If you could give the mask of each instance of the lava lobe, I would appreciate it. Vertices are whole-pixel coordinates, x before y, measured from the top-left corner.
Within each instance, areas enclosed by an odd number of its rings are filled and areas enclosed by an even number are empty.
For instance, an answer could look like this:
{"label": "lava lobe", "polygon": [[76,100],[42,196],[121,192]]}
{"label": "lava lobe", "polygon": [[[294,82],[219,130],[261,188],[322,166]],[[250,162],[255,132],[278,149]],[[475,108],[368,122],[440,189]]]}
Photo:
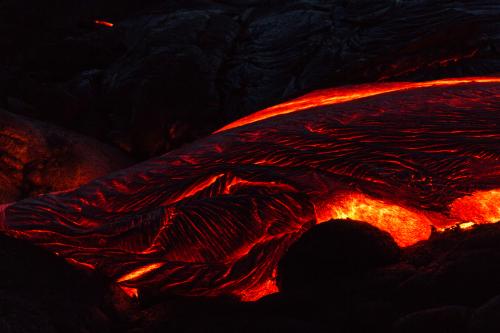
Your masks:
{"label": "lava lobe", "polygon": [[248,300],[258,298],[275,290],[274,278],[277,263],[289,246],[311,225],[332,219],[354,219],[367,222],[391,234],[401,247],[429,237],[432,225],[438,229],[459,223],[490,223],[500,220],[500,212],[497,203],[500,199],[500,77],[482,77],[411,83],[384,83],[323,90],[251,115],[225,127],[208,137],[162,156],[91,182],[74,190],[44,195],[3,206],[0,211],[0,225],[4,232],[16,237],[30,240],[66,258],[73,263],[101,271],[131,293],[136,291],[202,295],[233,294]]}

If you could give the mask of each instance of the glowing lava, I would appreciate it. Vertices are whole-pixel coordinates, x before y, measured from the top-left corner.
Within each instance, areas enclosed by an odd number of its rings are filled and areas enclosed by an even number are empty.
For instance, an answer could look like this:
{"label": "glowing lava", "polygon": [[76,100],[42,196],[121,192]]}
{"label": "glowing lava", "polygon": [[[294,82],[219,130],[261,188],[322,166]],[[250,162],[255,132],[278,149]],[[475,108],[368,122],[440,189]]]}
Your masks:
{"label": "glowing lava", "polygon": [[374,199],[360,193],[353,193],[332,198],[328,202],[324,203],[317,208],[317,213],[318,223],[324,222],[333,219],[348,219],[368,222],[380,229],[389,232],[400,246],[407,246],[413,244],[417,241],[426,239],[430,236],[431,230],[430,226],[433,225],[432,219],[423,212],[410,209],[403,206]]}
{"label": "glowing lava", "polygon": [[163,263],[153,263],[142,267],[140,267],[131,272],[130,272],[123,276],[118,279],[117,282],[121,282],[133,280],[137,278],[139,278],[146,274],[159,268],[165,264]]}
{"label": "glowing lava", "polygon": [[499,190],[483,191],[478,191],[471,194],[472,195],[465,196],[456,200],[452,203],[450,208],[451,214],[456,220],[473,222],[477,224],[492,223],[500,221],[500,188]]}
{"label": "glowing lava", "polygon": [[27,239],[64,257],[75,265],[98,270],[118,283],[130,295],[136,297],[142,288],[155,293],[172,293],[184,295],[210,295],[233,294],[245,300],[256,299],[276,290],[274,280],[277,264],[289,246],[315,223],[341,218],[363,220],[389,232],[399,244],[405,246],[427,238],[433,226],[440,230],[454,224],[465,230],[475,223],[491,223],[499,220],[500,180],[500,77],[483,77],[408,83],[381,83],[322,90],[253,114],[223,128],[215,134],[162,156],[86,184],[74,190],[44,195],[0,207],[0,226],[3,231],[15,237]]}
{"label": "glowing lava", "polygon": [[112,27],[115,25],[112,23],[107,21],[99,20],[95,20],[94,22],[95,24],[107,27]]}
{"label": "glowing lava", "polygon": [[369,84],[320,90],[303,96],[291,101],[280,104],[254,113],[227,125],[215,132],[216,133],[224,131],[256,122],[272,117],[299,111],[315,107],[337,104],[371,96],[398,91],[417,88],[422,88],[435,86],[452,85],[467,83],[496,83],[500,82],[500,78],[494,77],[474,77],[470,78],[459,78],[445,79],[423,82],[394,82],[374,84]]}

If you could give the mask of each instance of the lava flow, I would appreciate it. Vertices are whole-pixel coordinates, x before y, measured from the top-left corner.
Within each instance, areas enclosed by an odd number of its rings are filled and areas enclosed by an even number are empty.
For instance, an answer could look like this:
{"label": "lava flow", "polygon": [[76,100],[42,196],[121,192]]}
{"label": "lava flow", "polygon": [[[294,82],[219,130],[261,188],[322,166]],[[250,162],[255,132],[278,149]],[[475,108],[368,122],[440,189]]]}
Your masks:
{"label": "lava flow", "polygon": [[0,225],[5,232],[15,237],[28,239],[59,254],[76,264],[93,267],[112,278],[130,294],[154,292],[188,295],[209,295],[232,294],[247,300],[255,299],[276,290],[273,279],[278,262],[290,244],[312,225],[332,219],[354,219],[366,221],[391,234],[402,247],[429,237],[432,225],[439,229],[454,225],[467,229],[472,223],[490,223],[500,220],[498,204],[500,189],[500,77],[482,77],[407,83],[381,83],[323,90],[253,114],[223,128],[209,137],[146,162],[89,183],[74,190],[44,195],[0,207]]}

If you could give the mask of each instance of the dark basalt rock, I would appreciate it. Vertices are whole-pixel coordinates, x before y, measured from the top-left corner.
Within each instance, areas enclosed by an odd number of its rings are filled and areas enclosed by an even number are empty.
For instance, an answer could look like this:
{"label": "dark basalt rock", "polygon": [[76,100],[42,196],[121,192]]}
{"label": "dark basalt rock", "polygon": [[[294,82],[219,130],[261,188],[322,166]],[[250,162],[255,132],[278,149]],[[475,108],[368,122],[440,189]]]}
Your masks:
{"label": "dark basalt rock", "polygon": [[[0,56],[0,101],[10,111],[18,112],[7,100],[12,97],[33,107],[28,114],[119,146],[140,159],[157,155],[208,134],[228,122],[262,108],[318,88],[381,80],[425,80],[443,77],[490,74],[500,71],[498,18],[500,7],[490,1],[333,1],[312,0],[276,1],[168,1],[150,0],[142,2],[82,0],[39,2],[32,0],[16,1],[2,1],[0,36],[6,46]],[[111,28],[93,24],[94,19],[110,20],[116,25]],[[90,88],[88,73],[100,73],[92,76]],[[53,103],[55,95],[63,102]]]}
{"label": "dark basalt rock", "polygon": [[111,332],[111,323],[109,315],[105,314],[111,308],[106,306],[103,301],[104,297],[107,293],[106,283],[97,276],[86,272],[76,270],[62,259],[28,243],[0,235],[0,331],[11,333],[24,333],[97,332]]}
{"label": "dark basalt rock", "polygon": [[419,333],[423,332],[434,333],[463,333],[467,332],[467,327],[471,312],[469,308],[458,306],[446,306],[444,307],[429,309],[407,315],[400,319],[394,326],[394,333]]}
{"label": "dark basalt rock", "polygon": [[500,331],[500,296],[496,296],[478,308],[476,310],[473,314],[469,326],[469,333],[491,333]]}
{"label": "dark basalt rock", "polygon": [[[304,272],[316,263],[315,256],[321,256],[325,249],[320,241],[323,234],[317,231],[317,245],[308,247],[302,246],[304,257],[296,256],[293,262],[302,265],[303,271],[299,269],[283,271],[283,262],[290,259],[290,251],[280,265],[281,280],[288,275],[289,280],[302,282],[283,289],[282,293],[269,296],[259,302],[260,310],[277,314],[292,313],[295,318],[310,319],[336,329],[340,332],[365,332],[369,330],[384,332],[475,332],[496,332],[500,326],[497,297],[487,301],[497,293],[499,262],[497,257],[499,224],[477,226],[469,230],[455,229],[433,235],[431,239],[402,250],[402,254],[398,259],[398,263],[384,266],[344,278],[338,272],[326,282],[321,278],[316,279],[313,285],[304,282]],[[307,267],[303,263],[306,256],[313,264]],[[304,238],[315,231],[319,225],[303,235]],[[329,274],[324,264],[319,266],[325,270],[321,274]],[[301,239],[295,244],[300,244]]]}
{"label": "dark basalt rock", "polygon": [[500,292],[498,282],[500,278],[500,226],[496,224],[478,226],[466,232],[458,230],[452,230],[436,236],[430,240],[406,249],[404,255],[404,260],[416,266],[418,272],[398,287],[398,296],[402,302],[412,307],[425,306],[425,307],[449,304],[455,304],[471,306],[478,306]]}
{"label": "dark basalt rock", "polygon": [[65,190],[76,187],[93,179],[129,165],[132,161],[118,150],[94,139],[88,138],[57,127],[7,112],[0,109],[0,203],[10,202],[42,193]]}
{"label": "dark basalt rock", "polygon": [[334,220],[313,227],[291,246],[280,262],[278,269],[278,282],[282,291],[299,290],[303,284],[310,286],[316,285],[322,289],[323,284],[335,285],[339,278],[357,276],[381,266],[396,262],[399,256],[399,248],[390,235],[366,223],[348,220]]}
{"label": "dark basalt rock", "polygon": [[436,260],[430,265],[423,269],[401,287],[402,294],[411,293],[414,295],[413,301],[426,297],[421,302],[430,303],[435,302],[435,304],[451,303],[467,305],[478,305],[490,298],[492,294],[496,294],[500,292],[498,284],[500,277],[500,268],[498,264],[500,261],[500,252],[495,250],[486,249],[479,251],[452,251],[447,257],[440,260]]}

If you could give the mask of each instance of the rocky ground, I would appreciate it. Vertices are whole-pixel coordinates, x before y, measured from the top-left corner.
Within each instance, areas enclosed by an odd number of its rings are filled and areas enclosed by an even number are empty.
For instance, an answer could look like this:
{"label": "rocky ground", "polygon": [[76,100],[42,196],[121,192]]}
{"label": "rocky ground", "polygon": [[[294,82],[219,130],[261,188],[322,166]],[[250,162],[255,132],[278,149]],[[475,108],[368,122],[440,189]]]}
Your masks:
{"label": "rocky ground", "polygon": [[0,326],[3,332],[260,332],[456,332],[497,332],[500,328],[500,264],[500,224],[476,226],[466,230],[456,228],[435,234],[428,240],[404,249],[399,249],[389,235],[363,222],[336,220],[313,227],[296,242],[281,261],[278,276],[281,291],[267,296],[255,302],[242,303],[230,298],[183,298],[174,296],[158,299],[130,299],[96,273],[78,271],[61,259],[24,242],[2,237],[0,251],[2,283],[0,297]]}

